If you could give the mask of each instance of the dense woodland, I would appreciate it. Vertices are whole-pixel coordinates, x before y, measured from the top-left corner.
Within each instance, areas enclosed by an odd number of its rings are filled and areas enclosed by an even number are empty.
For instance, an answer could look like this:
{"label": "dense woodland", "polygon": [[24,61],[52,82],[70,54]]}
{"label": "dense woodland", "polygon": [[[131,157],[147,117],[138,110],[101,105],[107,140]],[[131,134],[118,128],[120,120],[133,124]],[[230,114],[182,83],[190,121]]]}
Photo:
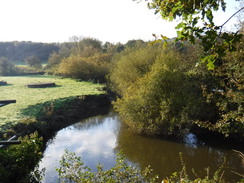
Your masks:
{"label": "dense woodland", "polygon": [[0,57],[4,57],[11,61],[15,63],[17,62],[19,63],[23,62],[24,63],[26,58],[34,55],[35,56],[39,58],[42,62],[47,62],[48,59],[50,54],[53,52],[58,50],[59,49],[59,45],[55,43],[50,44],[44,43],[24,42],[25,41],[21,42],[16,41],[14,42],[0,42]]}

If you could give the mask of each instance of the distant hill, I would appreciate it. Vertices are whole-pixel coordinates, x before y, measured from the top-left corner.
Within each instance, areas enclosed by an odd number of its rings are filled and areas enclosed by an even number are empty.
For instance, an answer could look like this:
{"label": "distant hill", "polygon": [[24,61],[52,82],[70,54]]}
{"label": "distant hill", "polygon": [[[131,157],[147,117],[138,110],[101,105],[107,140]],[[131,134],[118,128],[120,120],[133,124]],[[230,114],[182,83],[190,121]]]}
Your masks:
{"label": "distant hill", "polygon": [[58,44],[54,43],[45,43],[25,42],[26,41],[21,42],[16,41],[14,42],[0,42],[0,57],[5,57],[9,59],[10,61],[15,62],[24,62],[24,59],[27,57],[35,55],[36,56],[43,62],[45,62],[48,60],[49,54],[50,54],[55,51],[59,50],[59,48]]}

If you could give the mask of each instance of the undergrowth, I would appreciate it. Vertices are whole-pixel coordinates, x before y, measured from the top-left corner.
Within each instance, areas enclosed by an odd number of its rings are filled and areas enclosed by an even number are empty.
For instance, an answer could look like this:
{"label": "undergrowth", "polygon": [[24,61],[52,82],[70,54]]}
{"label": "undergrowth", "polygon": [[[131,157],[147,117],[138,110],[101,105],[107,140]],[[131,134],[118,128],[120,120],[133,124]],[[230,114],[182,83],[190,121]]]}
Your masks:
{"label": "undergrowth", "polygon": [[[76,156],[75,153],[70,152],[66,150],[60,161],[60,167],[56,169],[59,175],[60,182],[64,183],[68,182],[77,183],[85,182],[94,183],[105,183],[103,182],[112,183],[122,183],[126,182],[141,183],[153,183],[157,182],[166,183],[228,183],[222,178],[225,172],[223,168],[225,161],[215,172],[211,172],[213,175],[210,176],[210,169],[206,167],[206,176],[203,178],[199,178],[199,177],[192,168],[192,172],[196,177],[195,179],[189,178],[188,172],[184,161],[181,153],[179,154],[182,167],[182,170],[178,172],[174,172],[171,176],[160,180],[158,176],[153,176],[153,171],[149,166],[142,171],[137,167],[126,164],[124,153],[118,153],[117,156],[116,165],[108,170],[104,170],[102,165],[99,164],[97,167],[97,172],[92,172],[90,168],[84,165],[81,158]],[[240,177],[240,183],[244,181],[243,180],[244,175],[238,173]],[[244,161],[244,156],[241,152],[237,152],[241,154],[241,161]]]}

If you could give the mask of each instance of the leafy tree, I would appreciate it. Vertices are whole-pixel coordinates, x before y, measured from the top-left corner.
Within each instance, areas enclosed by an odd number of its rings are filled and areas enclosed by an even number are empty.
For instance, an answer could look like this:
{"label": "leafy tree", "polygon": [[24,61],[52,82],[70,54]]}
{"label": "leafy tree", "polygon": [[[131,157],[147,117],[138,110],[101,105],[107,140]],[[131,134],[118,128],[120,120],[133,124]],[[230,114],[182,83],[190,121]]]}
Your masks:
{"label": "leafy tree", "polygon": [[128,48],[126,49],[118,55],[114,57],[114,61],[112,66],[111,67],[109,76],[109,80],[114,91],[123,96],[123,95],[129,86],[134,84],[133,83],[139,78],[140,78],[147,73],[150,69],[152,64],[155,62],[156,58],[161,51],[160,47],[156,45],[152,46],[145,46],[144,44],[144,47],[138,47]]}
{"label": "leafy tree", "polygon": [[204,88],[204,93],[208,100],[216,104],[220,112],[220,116],[216,123],[212,124],[200,124],[200,125],[219,132],[224,134],[227,136],[233,136],[239,140],[244,139],[244,119],[243,115],[244,111],[244,104],[243,100],[244,94],[243,95],[244,85],[244,72],[243,74],[244,62],[243,63],[244,56],[243,49],[244,43],[244,39],[243,37],[236,46],[236,52],[227,52],[226,56],[223,59],[223,63],[216,68],[212,73],[212,74],[216,81],[215,80],[214,84]]}
{"label": "leafy tree", "polygon": [[105,76],[108,72],[109,66],[110,60],[111,62],[111,56],[108,54],[102,53],[98,53],[94,55],[89,57],[83,57],[76,55],[72,55],[68,57],[63,59],[56,73],[64,76],[69,77],[85,80],[91,80],[96,81],[105,82]]}
{"label": "leafy tree", "polygon": [[9,75],[13,75],[17,73],[17,69],[15,67],[13,63],[12,65],[12,61],[11,63],[7,58],[2,57],[1,59],[0,57],[0,75],[5,76]]}
{"label": "leafy tree", "polygon": [[13,42],[0,42],[0,57],[5,57],[12,61],[13,62],[20,62],[18,61],[24,62],[24,60],[25,58],[30,56],[35,55],[43,62],[45,62],[48,60],[49,54],[51,54],[53,52],[58,50],[58,45],[53,43],[47,44],[49,43],[42,43],[26,42],[22,41],[22,42],[15,41]]}
{"label": "leafy tree", "polygon": [[111,42],[106,42],[106,43],[102,45],[103,52],[113,54],[118,53],[124,50],[125,49],[124,45],[120,43],[115,44],[109,43]]}
{"label": "leafy tree", "polygon": [[125,45],[125,47],[129,47],[130,48],[142,45],[146,44],[148,43],[146,43],[142,40],[129,40]]}
{"label": "leafy tree", "polygon": [[206,103],[202,93],[201,87],[205,82],[206,79],[201,70],[194,68],[194,64],[183,64],[196,61],[189,56],[185,56],[186,51],[180,52],[171,48],[171,50],[165,51],[156,57],[152,67],[147,73],[135,80],[132,84],[128,86],[123,93],[123,97],[115,102],[115,108],[119,113],[121,118],[136,132],[151,135],[157,134],[164,135],[171,135],[178,136],[183,134],[189,130],[194,121],[198,120],[201,121],[214,121],[218,112],[214,105]]}
{"label": "leafy tree", "polygon": [[[244,10],[244,7],[242,7],[227,20],[221,25],[216,25],[214,21],[214,17],[213,12],[222,9],[224,12],[226,8],[226,4],[224,0],[204,0],[206,1],[198,0],[191,1],[179,0],[149,0],[148,5],[149,8],[154,9],[156,14],[160,13],[161,17],[166,20],[171,21],[175,19],[179,19],[180,23],[176,26],[177,32],[177,37],[176,41],[185,41],[189,40],[190,42],[195,43],[199,39],[203,48],[207,55],[202,59],[202,62],[207,62],[208,68],[213,69],[218,61],[226,54],[226,51],[234,51],[236,47],[235,46],[239,41],[242,36],[241,32],[223,32],[223,28],[228,21],[240,12]],[[167,40],[167,37],[161,35],[161,39]]]}
{"label": "leafy tree", "polygon": [[63,59],[67,57],[71,54],[71,50],[73,46],[73,43],[63,43],[59,45],[59,50],[54,52],[50,54],[48,60],[48,64],[46,66],[47,71],[50,73],[55,73],[58,67],[62,60]]}
{"label": "leafy tree", "polygon": [[42,67],[41,61],[37,56],[33,55],[34,56],[30,56],[26,58],[25,59],[26,63],[31,67],[33,67],[35,69],[41,69]]}
{"label": "leafy tree", "polygon": [[74,42],[72,50],[71,49],[72,54],[81,56],[82,57],[88,57],[94,55],[94,54],[102,51],[102,42],[96,39],[92,38],[84,38],[80,40],[79,38],[75,37],[73,38]]}

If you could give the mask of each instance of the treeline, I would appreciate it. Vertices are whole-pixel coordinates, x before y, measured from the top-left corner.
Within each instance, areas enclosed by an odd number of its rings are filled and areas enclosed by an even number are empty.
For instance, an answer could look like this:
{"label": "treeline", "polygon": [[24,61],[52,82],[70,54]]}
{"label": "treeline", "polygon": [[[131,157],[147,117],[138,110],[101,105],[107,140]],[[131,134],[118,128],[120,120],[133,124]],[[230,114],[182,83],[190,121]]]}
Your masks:
{"label": "treeline", "polygon": [[26,41],[20,42],[16,41],[14,42],[0,42],[0,57],[4,57],[13,62],[25,62],[25,60],[27,57],[34,56],[38,57],[42,62],[47,62],[48,59],[50,54],[53,52],[58,50],[59,49],[59,45],[55,43],[45,43],[25,42]]}
{"label": "treeline", "polygon": [[[99,40],[91,38],[85,38],[83,39],[73,36],[70,42],[46,44],[48,43],[19,42],[0,42],[0,75],[6,76],[9,75],[15,75],[28,74],[38,72],[47,72],[47,73],[86,80],[90,80],[102,82],[105,82],[105,76],[108,72],[109,68],[109,64],[112,59],[113,55],[123,50],[127,47],[131,47],[137,42],[145,43],[141,40],[131,40],[124,44],[118,43],[114,44],[107,42],[104,44]],[[28,67],[22,67],[25,63]],[[48,63],[44,68],[43,65],[47,63]]]}
{"label": "treeline", "polygon": [[69,43],[62,44],[58,52],[55,52],[50,55],[46,69],[48,73],[85,80],[90,80],[100,82],[106,82],[109,88],[118,94],[119,98],[113,103],[120,116],[135,132],[150,135],[159,135],[176,136],[181,137],[182,135],[191,131],[195,133],[212,133],[221,134],[227,137],[235,138],[239,140],[243,139],[244,130],[243,115],[244,111],[243,104],[243,61],[244,55],[242,49],[244,44],[242,39],[237,47],[236,51],[228,53],[224,58],[215,62],[216,69],[209,71],[205,64],[201,63],[201,59],[205,54],[201,46],[188,43],[169,41],[167,48],[165,48],[163,43],[150,44],[141,40],[133,40],[129,41],[125,44],[117,44],[107,43],[103,44],[98,40],[90,38],[87,38]]}
{"label": "treeline", "polygon": [[141,40],[131,40],[124,44],[118,43],[114,44],[107,42],[103,45],[101,41],[91,38],[78,39],[73,39],[73,42],[65,43],[61,44],[58,52],[53,52],[50,56],[46,68],[47,72],[52,74],[84,80],[89,80],[97,82],[106,82],[106,76],[109,72],[111,65],[117,54],[125,50],[126,49],[138,44],[148,44]]}
{"label": "treeline", "polygon": [[[230,52],[223,58],[215,61],[215,70],[210,70],[201,62],[201,58],[206,54],[200,45],[180,42],[169,41],[167,48],[165,48],[163,43],[156,43],[152,45],[141,40],[131,40],[124,44],[119,43],[113,44],[108,42],[104,43],[96,39],[90,38],[80,39],[75,36],[72,41],[60,44],[57,50],[52,51],[48,58],[48,63],[44,69],[46,73],[67,77],[90,81],[107,83],[108,88],[118,95],[118,99],[113,103],[120,116],[135,132],[150,135],[163,135],[179,137],[188,132],[201,133],[212,133],[221,134],[227,137],[243,140],[244,128],[244,120],[243,116],[244,110],[243,104],[244,75],[243,77],[244,55],[243,51],[244,41],[242,37],[234,52]],[[0,74],[9,70],[14,70],[14,66],[7,64],[0,58]],[[29,57],[29,62],[35,59]],[[1,69],[4,65],[5,69]]]}

